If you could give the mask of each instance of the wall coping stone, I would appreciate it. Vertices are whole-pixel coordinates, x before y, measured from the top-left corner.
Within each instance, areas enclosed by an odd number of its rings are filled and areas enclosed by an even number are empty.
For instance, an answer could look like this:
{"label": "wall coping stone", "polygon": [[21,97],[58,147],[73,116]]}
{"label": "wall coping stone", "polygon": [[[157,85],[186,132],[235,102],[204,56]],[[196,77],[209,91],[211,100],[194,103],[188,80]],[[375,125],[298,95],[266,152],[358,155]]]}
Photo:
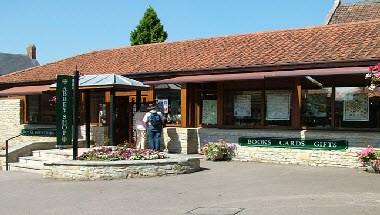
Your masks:
{"label": "wall coping stone", "polygon": [[192,161],[199,160],[200,158],[193,157],[189,158],[181,157],[174,157],[170,158],[170,157],[166,159],[144,160],[129,160],[107,161],[97,161],[75,160],[71,160],[52,162],[47,162],[43,164],[46,166],[58,166],[56,165],[65,166],[133,166],[142,166],[150,164],[171,164],[187,162]]}

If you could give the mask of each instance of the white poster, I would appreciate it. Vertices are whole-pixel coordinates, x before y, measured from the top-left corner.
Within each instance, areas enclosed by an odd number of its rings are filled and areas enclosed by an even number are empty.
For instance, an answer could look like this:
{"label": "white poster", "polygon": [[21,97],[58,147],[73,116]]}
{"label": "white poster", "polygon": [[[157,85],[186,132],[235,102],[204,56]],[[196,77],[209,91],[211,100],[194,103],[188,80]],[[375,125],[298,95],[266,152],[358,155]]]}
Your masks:
{"label": "white poster", "polygon": [[160,111],[162,111],[164,113],[168,113],[168,99],[158,99],[158,104]]}
{"label": "white poster", "polygon": [[202,124],[206,124],[213,125],[217,124],[217,100],[203,100],[202,111]]}
{"label": "white poster", "polygon": [[290,120],[290,92],[286,91],[278,91],[276,92],[267,92],[266,97],[266,120]]}
{"label": "white poster", "polygon": [[234,116],[237,117],[251,117],[251,105],[252,101],[251,99],[251,95],[235,95],[234,102]]}
{"label": "white poster", "polygon": [[350,93],[352,94],[346,94],[345,98],[344,99],[344,108],[343,121],[369,121],[369,101],[368,94],[366,93],[360,93],[354,94]]}

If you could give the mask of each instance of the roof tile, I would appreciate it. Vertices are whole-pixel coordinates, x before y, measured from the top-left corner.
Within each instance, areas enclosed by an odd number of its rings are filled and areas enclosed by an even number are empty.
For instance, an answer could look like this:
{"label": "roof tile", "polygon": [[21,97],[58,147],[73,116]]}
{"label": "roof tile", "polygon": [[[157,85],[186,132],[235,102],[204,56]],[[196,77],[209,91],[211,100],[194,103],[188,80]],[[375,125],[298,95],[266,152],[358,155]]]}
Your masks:
{"label": "roof tile", "polygon": [[83,74],[102,74],[106,73],[129,74],[143,74],[151,72],[169,72],[201,70],[224,68],[249,67],[258,66],[328,62],[336,62],[358,60],[380,59],[380,21],[364,22],[313,27],[297,29],[236,35],[184,41],[143,45],[97,51],[79,55],[44,65],[13,73],[0,77],[0,83],[10,83],[54,80],[57,74],[71,74],[75,67]]}

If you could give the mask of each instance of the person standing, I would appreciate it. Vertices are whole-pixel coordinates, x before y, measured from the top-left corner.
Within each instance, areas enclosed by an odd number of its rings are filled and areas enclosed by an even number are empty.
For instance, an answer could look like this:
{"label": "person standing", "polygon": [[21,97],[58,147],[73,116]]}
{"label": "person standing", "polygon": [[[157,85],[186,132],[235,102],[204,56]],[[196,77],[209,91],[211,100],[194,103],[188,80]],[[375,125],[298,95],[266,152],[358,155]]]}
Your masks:
{"label": "person standing", "polygon": [[164,118],[162,112],[158,111],[156,106],[151,104],[148,108],[148,112],[144,115],[143,121],[147,126],[148,142],[150,149],[152,149],[156,151],[160,151],[161,139],[161,135],[163,126]]}
{"label": "person standing", "polygon": [[136,131],[136,148],[141,149],[145,149],[146,147],[146,124],[143,120],[144,117],[146,113],[146,106],[142,105],[140,109],[140,110],[135,113]]}

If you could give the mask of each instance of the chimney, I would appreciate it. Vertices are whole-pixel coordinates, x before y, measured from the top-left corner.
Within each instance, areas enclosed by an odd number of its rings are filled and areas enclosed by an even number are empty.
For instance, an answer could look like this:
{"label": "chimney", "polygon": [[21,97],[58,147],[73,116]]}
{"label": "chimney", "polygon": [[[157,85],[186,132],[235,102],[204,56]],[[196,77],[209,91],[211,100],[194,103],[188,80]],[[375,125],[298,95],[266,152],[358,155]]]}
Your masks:
{"label": "chimney", "polygon": [[36,59],[36,47],[33,43],[32,45],[29,45],[26,50],[27,50],[27,56],[32,59]]}

